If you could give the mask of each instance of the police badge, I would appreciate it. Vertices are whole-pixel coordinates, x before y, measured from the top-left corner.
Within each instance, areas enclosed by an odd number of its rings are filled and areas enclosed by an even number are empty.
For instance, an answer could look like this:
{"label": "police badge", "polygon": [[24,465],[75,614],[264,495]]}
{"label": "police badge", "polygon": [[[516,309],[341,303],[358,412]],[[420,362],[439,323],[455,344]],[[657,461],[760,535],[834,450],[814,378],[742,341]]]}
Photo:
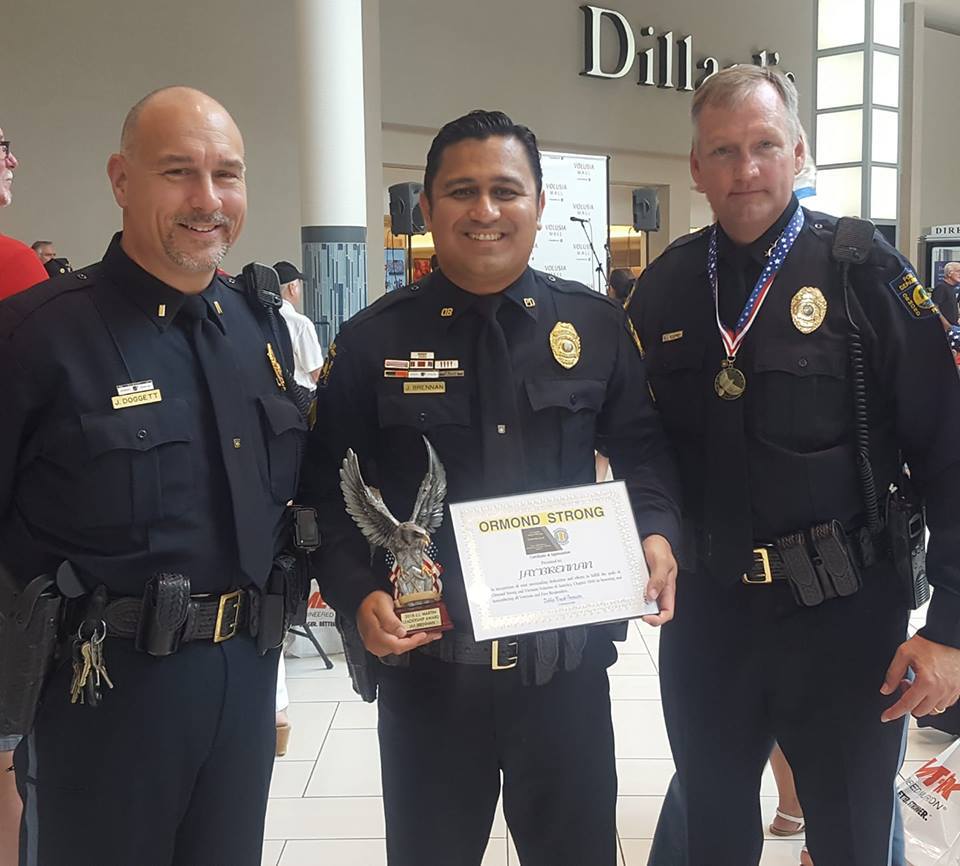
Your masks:
{"label": "police badge", "polygon": [[791,318],[794,325],[801,333],[810,334],[821,326],[826,316],[827,308],[827,301],[820,289],[808,286],[802,288],[796,292],[791,301]]}
{"label": "police badge", "polygon": [[349,448],[340,472],[342,490],[347,510],[371,545],[386,548],[392,556],[394,563],[389,577],[394,588],[394,602],[397,616],[409,632],[446,631],[453,628],[442,595],[441,566],[428,555],[431,534],[442,524],[443,506],[447,488],[444,468],[428,440],[424,437],[428,458],[427,471],[420,485],[410,519],[400,523],[389,510],[378,491],[366,485],[360,471],[357,455]]}

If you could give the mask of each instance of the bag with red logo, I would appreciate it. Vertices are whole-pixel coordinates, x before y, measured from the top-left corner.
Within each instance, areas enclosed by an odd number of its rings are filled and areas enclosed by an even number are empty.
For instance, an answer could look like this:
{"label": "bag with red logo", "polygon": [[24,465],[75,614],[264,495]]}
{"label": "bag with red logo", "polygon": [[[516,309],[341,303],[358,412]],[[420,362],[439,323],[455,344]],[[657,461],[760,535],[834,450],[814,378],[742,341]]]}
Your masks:
{"label": "bag with red logo", "polygon": [[898,797],[904,826],[906,857],[909,866],[956,866],[960,860],[960,741],[954,743],[937,757],[929,760],[898,785]]}
{"label": "bag with red logo", "polygon": [[[317,583],[313,580],[308,603],[306,626],[316,638],[323,650],[329,654],[343,653],[342,641],[335,626],[335,612],[322,600]],[[290,633],[287,638],[285,655],[297,658],[317,657],[316,648],[307,637]]]}

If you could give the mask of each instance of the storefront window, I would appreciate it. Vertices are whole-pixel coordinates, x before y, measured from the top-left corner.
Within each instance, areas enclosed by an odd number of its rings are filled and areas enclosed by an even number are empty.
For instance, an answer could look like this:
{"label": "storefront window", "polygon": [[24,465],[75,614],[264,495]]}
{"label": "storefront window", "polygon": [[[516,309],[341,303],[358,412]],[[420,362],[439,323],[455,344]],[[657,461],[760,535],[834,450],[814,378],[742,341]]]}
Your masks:
{"label": "storefront window", "polygon": [[898,173],[896,168],[873,166],[871,170],[871,219],[880,220],[895,220],[897,216],[897,209]]}
{"label": "storefront window", "polygon": [[895,48],[900,48],[900,39],[901,17],[900,0],[874,0],[874,17],[873,38],[875,43]]}
{"label": "storefront window", "polygon": [[818,49],[821,50],[864,43],[865,30],[865,7],[864,0],[818,0]]}
{"label": "storefront window", "polygon": [[899,56],[878,51],[873,54],[873,77],[872,88],[874,104],[889,106],[895,108],[899,106]]}
{"label": "storefront window", "polygon": [[817,204],[823,211],[839,216],[861,216],[862,180],[861,167],[823,169],[817,172]]}
{"label": "storefront window", "polygon": [[817,109],[823,109],[859,105],[863,104],[863,51],[827,56],[818,58],[817,77]]}
{"label": "storefront window", "polygon": [[872,157],[875,161],[896,164],[898,160],[898,139],[899,133],[898,112],[881,109],[874,109],[872,115]]}
{"label": "storefront window", "polygon": [[859,109],[855,110],[834,112],[820,114],[817,118],[816,147],[816,163],[822,166],[841,163],[862,162],[863,128],[863,112]]}

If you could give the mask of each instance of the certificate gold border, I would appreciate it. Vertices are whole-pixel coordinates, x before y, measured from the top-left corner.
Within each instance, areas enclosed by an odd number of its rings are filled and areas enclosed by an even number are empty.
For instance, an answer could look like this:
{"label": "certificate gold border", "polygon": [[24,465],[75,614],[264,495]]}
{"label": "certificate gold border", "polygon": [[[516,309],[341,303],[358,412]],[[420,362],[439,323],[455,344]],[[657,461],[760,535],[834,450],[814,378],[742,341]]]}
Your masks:
{"label": "certificate gold border", "polygon": [[[644,594],[649,575],[625,483],[621,480],[597,484],[589,484],[490,499],[449,503],[469,608],[476,640],[485,640],[581,625],[618,621],[649,614]],[[520,512],[539,513],[545,511],[589,507],[603,504],[607,520],[614,519],[631,574],[629,594],[612,600],[565,607],[558,610],[527,614],[498,615],[491,610],[489,583],[486,572],[488,566],[478,553],[478,521],[514,515]]]}

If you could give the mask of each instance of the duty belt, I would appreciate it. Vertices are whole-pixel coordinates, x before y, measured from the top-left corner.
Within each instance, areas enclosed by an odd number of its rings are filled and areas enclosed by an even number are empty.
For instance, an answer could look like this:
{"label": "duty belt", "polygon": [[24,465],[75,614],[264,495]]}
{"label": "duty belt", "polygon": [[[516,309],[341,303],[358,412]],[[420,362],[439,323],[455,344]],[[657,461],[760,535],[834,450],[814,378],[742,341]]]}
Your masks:
{"label": "duty belt", "polygon": [[[237,589],[218,596],[204,595],[192,595],[187,604],[186,616],[178,642],[209,640],[218,643],[228,640],[240,632],[249,630],[250,602],[247,591]],[[109,602],[103,612],[102,618],[107,627],[107,636],[134,640],[138,634],[143,608],[142,598],[124,597]]]}
{"label": "duty belt", "polygon": [[489,642],[477,642],[466,636],[448,632],[441,640],[429,643],[419,648],[420,653],[445,661],[464,664],[489,666],[493,670],[509,670],[515,668],[519,661],[520,643],[516,637],[496,640]]}
{"label": "duty belt", "polygon": [[[772,543],[759,545],[752,550],[753,558],[750,570],[741,576],[741,582],[748,585],[764,585],[779,581],[783,581],[789,579],[789,570],[781,552],[781,543],[787,539],[798,539],[802,533],[795,533]],[[861,531],[849,536],[841,535],[843,548],[858,567],[867,567],[873,564],[884,551],[875,549],[873,542],[868,533]]]}

